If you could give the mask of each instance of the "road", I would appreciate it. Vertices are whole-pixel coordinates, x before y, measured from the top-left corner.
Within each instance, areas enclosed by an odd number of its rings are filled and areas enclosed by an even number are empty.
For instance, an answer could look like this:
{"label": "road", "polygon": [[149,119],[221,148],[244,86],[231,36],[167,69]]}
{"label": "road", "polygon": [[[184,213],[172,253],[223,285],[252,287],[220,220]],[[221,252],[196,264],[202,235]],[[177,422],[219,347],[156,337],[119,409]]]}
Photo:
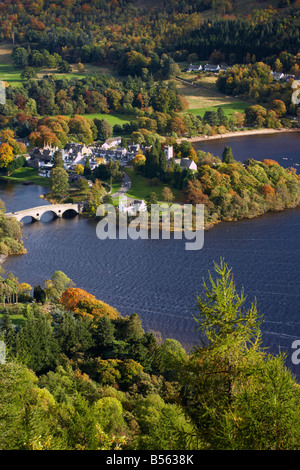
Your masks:
{"label": "road", "polygon": [[131,181],[128,175],[124,172],[123,173],[123,178],[121,186],[119,190],[115,193],[110,196],[113,198],[114,198],[125,195],[127,192],[131,187]]}

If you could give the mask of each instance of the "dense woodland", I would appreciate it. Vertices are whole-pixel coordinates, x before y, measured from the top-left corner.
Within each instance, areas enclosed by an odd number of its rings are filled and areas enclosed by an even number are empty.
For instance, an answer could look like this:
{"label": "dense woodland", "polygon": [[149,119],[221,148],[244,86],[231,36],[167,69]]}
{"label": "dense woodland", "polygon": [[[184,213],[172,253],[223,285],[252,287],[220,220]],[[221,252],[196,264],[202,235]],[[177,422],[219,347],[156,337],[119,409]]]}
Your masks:
{"label": "dense woodland", "polygon": [[[256,309],[255,302],[246,308],[244,295],[236,292],[231,271],[222,259],[203,286],[203,293],[195,298],[195,324],[199,332],[199,343],[193,350],[187,353],[177,340],[169,338],[162,340],[157,332],[145,332],[137,313],[124,318],[116,310],[74,285],[64,273],[58,271],[41,286],[32,287],[25,283],[21,283],[10,273],[0,279],[1,312],[0,335],[6,346],[6,363],[0,365],[0,449],[43,450],[114,450],[164,450],[236,449],[268,450],[299,449],[300,410],[299,405],[299,386],[284,364],[285,359],[282,355],[272,356],[262,348],[260,327],[262,320]],[[23,319],[16,326],[12,321],[12,313]],[[32,289],[35,302],[30,304]],[[20,301],[12,307],[11,301]]]}
{"label": "dense woodland", "polygon": [[[235,53],[237,62],[241,62],[247,53],[255,54],[258,60],[285,50],[294,54],[299,51],[299,5],[297,1],[286,2],[279,0],[277,6],[284,9],[284,14],[278,16],[277,10],[268,8],[267,2],[260,2],[257,9],[253,8],[252,13],[247,19],[235,17],[238,1],[205,0],[194,2],[165,1],[158,7],[155,3],[143,7],[134,1],[117,0],[109,2],[89,0],[63,1],[13,1],[7,0],[2,3],[0,10],[0,39],[7,41],[13,37],[16,43],[34,45],[37,50],[45,49],[52,53],[57,53],[70,62],[86,61],[100,62],[107,61],[117,63],[122,59],[124,52],[137,51],[149,58],[151,53],[199,53],[199,59],[206,60],[215,49],[223,51],[227,60],[230,53]],[[222,19],[203,21],[202,12],[207,10],[219,15]],[[222,18],[228,13],[230,20]],[[64,18],[68,18],[68,25],[65,24]],[[76,24],[76,29],[70,26]]]}
{"label": "dense woodland", "polygon": [[[273,68],[270,65],[259,62],[236,66],[232,66],[227,72],[219,75],[217,81],[217,86],[220,91],[229,95],[238,96],[242,98],[258,104],[263,104],[276,113],[279,118],[284,116],[287,112],[295,115],[297,111],[297,105],[293,104],[292,99],[292,95],[294,91],[292,87],[292,80],[285,82],[274,81],[271,73],[272,70],[281,72],[284,68],[283,64],[288,63],[287,68],[299,76],[300,56],[295,56],[287,54],[280,54],[279,58],[275,60]],[[272,106],[274,100],[283,102],[284,106],[281,110],[277,109]]]}

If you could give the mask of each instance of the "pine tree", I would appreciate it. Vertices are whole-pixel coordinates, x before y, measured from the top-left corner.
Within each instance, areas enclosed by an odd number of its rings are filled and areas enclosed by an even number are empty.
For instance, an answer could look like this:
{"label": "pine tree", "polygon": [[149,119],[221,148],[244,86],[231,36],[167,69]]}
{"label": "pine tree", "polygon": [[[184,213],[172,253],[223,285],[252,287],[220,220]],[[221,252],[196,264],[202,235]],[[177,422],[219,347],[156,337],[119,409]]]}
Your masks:
{"label": "pine tree", "polygon": [[84,171],[84,176],[86,177],[90,177],[91,175],[91,170],[90,161],[88,157],[87,157],[85,162]]}
{"label": "pine tree", "polygon": [[210,449],[244,450],[298,449],[299,445],[300,424],[299,387],[285,367],[283,356],[271,357],[262,349],[262,337],[260,327],[263,318],[258,314],[255,301],[246,308],[246,299],[243,292],[237,293],[232,274],[226,263],[222,259],[219,265],[215,264],[216,279],[209,275],[210,285],[203,283],[204,294],[197,297],[197,313],[195,318],[200,334],[200,345],[196,346],[181,374],[182,392],[182,403],[196,428],[199,439]]}
{"label": "pine tree", "polygon": [[223,163],[230,164],[235,162],[232,151],[231,147],[225,146],[225,147],[222,154],[222,159]]}

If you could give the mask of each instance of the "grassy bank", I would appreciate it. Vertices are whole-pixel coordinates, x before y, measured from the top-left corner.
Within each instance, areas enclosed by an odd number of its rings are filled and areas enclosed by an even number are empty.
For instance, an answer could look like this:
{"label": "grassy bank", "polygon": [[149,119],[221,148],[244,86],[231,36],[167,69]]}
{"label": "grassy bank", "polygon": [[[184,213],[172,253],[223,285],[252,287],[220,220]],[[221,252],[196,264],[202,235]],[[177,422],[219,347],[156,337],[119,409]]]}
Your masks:
{"label": "grassy bank", "polygon": [[[146,200],[150,194],[152,192],[156,193],[157,199],[159,201],[164,201],[162,193],[164,187],[169,185],[159,182],[153,186],[149,185],[149,180],[140,175],[136,174],[133,168],[126,168],[124,170],[131,180],[131,188],[127,191],[127,196],[134,199]],[[173,202],[184,202],[184,197],[182,191],[172,188],[172,191],[175,197]]]}
{"label": "grassy bank", "polygon": [[33,183],[41,186],[50,187],[50,183],[49,178],[42,177],[38,176],[38,169],[26,167],[21,167],[23,168],[18,169],[11,174],[10,176],[2,175],[1,174],[1,178],[11,182],[20,183],[32,182]]}
{"label": "grassy bank", "polygon": [[240,102],[236,102],[225,104],[219,105],[215,105],[206,107],[190,109],[188,112],[197,115],[195,116],[199,116],[203,117],[206,111],[216,111],[220,107],[225,112],[223,113],[227,116],[231,116],[234,112],[244,113],[245,109],[250,105],[246,103],[241,101]]}
{"label": "grassy bank", "polygon": [[[9,315],[12,322],[15,326],[24,326],[25,322],[26,322],[26,318],[21,314],[11,314]],[[0,320],[3,318],[4,314],[2,313],[0,313]],[[9,306],[10,305],[6,306],[6,309],[9,310]],[[4,306],[2,310],[5,308]]]}
{"label": "grassy bank", "polygon": [[100,120],[104,119],[109,122],[110,125],[113,126],[117,124],[121,126],[129,122],[134,119],[134,116],[130,115],[122,114],[105,114],[96,113],[92,114],[86,114],[80,115],[84,117],[92,120],[96,118]]}

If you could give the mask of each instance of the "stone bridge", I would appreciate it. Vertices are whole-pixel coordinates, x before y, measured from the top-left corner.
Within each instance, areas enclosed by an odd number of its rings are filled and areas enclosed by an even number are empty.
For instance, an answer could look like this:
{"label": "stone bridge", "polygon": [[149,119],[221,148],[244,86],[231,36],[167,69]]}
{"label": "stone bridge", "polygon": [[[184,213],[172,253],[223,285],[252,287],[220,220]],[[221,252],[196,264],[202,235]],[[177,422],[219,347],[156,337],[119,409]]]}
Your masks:
{"label": "stone bridge", "polygon": [[70,203],[68,204],[53,204],[45,205],[23,210],[19,211],[6,213],[6,217],[13,217],[20,221],[25,217],[28,216],[32,217],[33,220],[39,221],[43,214],[47,212],[52,212],[56,216],[61,218],[65,212],[69,211],[73,211],[77,213],[77,214],[82,212],[84,207],[84,203]]}

